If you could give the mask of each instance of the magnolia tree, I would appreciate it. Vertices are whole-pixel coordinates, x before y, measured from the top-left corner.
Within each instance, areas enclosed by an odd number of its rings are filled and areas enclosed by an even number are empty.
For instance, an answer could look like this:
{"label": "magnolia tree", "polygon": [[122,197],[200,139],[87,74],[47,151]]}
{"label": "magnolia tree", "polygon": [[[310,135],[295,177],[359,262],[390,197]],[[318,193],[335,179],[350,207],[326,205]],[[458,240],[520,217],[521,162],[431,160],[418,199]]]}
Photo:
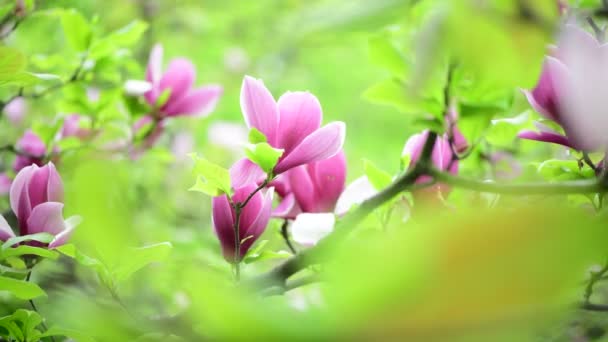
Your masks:
{"label": "magnolia tree", "polygon": [[[405,144],[392,153],[393,128],[374,112],[365,113],[362,128],[349,113],[328,113],[336,88],[284,91],[278,63],[269,69],[250,67],[247,52],[238,46],[227,49],[224,78],[198,77],[194,61],[180,56],[163,62],[163,53],[190,55],[189,51],[164,50],[154,35],[155,18],[176,5],[153,1],[136,3],[144,19],[110,31],[85,3],[81,11],[32,0],[16,0],[0,5],[0,101],[2,134],[0,188],[3,208],[0,224],[0,341],[83,341],[244,339],[535,340],[592,340],[604,337],[608,312],[607,215],[604,202],[608,187],[608,119],[604,86],[608,78],[608,57],[604,43],[608,5],[606,1],[398,1],[356,2],[329,1],[318,9],[307,5],[296,16],[279,12],[291,33],[288,46],[330,33],[348,37],[355,30],[369,42],[369,61],[389,76],[376,84],[370,79],[362,97],[379,112],[389,112],[409,127],[396,138]],[[380,157],[369,154],[360,162],[359,140],[375,145],[375,151],[396,166],[392,171],[371,161]],[[356,68],[339,76],[341,85],[360,77]],[[226,122],[227,108],[241,109],[240,121]],[[228,40],[215,25],[209,34]],[[357,107],[361,93],[346,94]],[[49,48],[31,41],[49,39]]]}

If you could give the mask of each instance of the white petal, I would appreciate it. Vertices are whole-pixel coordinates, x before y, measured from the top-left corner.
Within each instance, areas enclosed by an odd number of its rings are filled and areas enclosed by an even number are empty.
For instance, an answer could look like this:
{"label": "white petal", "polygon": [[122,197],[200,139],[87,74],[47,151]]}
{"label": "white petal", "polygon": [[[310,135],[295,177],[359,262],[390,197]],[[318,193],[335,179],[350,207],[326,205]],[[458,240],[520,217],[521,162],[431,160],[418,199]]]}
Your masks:
{"label": "white petal", "polygon": [[305,246],[312,246],[319,242],[323,238],[333,231],[335,223],[335,215],[332,213],[302,213],[297,216],[296,219],[291,226],[291,232],[294,241]]}
{"label": "white petal", "polygon": [[124,88],[125,92],[129,95],[134,96],[140,96],[149,91],[152,89],[152,84],[146,81],[140,80],[127,80],[125,83]]}
{"label": "white petal", "polygon": [[377,194],[377,190],[374,187],[370,182],[366,176],[362,176],[351,183],[346,188],[341,195],[337,202],[335,211],[337,215],[342,215],[349,211],[352,206],[360,204],[364,201]]}

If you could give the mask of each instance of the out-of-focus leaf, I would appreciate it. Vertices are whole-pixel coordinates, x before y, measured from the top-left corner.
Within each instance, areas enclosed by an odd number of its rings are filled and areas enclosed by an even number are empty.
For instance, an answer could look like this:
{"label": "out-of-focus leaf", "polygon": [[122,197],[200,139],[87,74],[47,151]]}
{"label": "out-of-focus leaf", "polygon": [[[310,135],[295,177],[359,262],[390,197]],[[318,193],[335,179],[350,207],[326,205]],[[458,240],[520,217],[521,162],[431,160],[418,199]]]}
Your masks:
{"label": "out-of-focus leaf", "polygon": [[38,285],[34,283],[16,279],[0,276],[0,291],[5,291],[9,292],[16,297],[23,300],[27,300],[32,299],[43,296],[46,296],[46,294]]}
{"label": "out-of-focus leaf", "polygon": [[87,50],[89,48],[92,38],[92,32],[90,24],[81,13],[74,9],[61,11],[60,16],[61,24],[65,35],[70,45],[75,51],[79,52]]}
{"label": "out-of-focus leaf", "polygon": [[405,85],[400,81],[396,79],[387,79],[372,86],[364,92],[363,97],[371,102],[380,104],[393,106],[402,112],[410,114],[425,114],[432,113],[436,114],[442,112],[442,105],[440,100],[432,98],[420,98],[415,95],[408,92]]}
{"label": "out-of-focus leaf", "polygon": [[371,62],[390,71],[395,77],[402,77],[406,74],[407,64],[405,58],[386,35],[377,35],[369,39],[369,53]]}
{"label": "out-of-focus leaf", "polygon": [[512,146],[515,139],[517,139],[517,133],[527,127],[531,126],[531,121],[527,112],[513,118],[500,119],[492,120],[486,134],[485,139],[491,144],[498,147],[503,147],[507,148]]}
{"label": "out-of-focus leaf", "polygon": [[139,20],[135,20],[127,25],[117,30],[110,33],[106,36],[94,42],[91,48],[91,58],[98,59],[107,56],[118,48],[125,47],[130,47],[139,41],[141,37],[148,27],[148,24]]}
{"label": "out-of-focus leaf", "polygon": [[54,238],[54,237],[51,233],[39,233],[33,234],[14,237],[6,240],[2,245],[2,252],[14,246],[26,241],[35,241],[40,242],[46,244],[50,243]]}
{"label": "out-of-focus leaf", "polygon": [[565,160],[551,159],[540,163],[537,168],[538,172],[544,179],[553,181],[556,180],[589,179],[596,178],[595,171],[590,168],[582,167],[577,160]]}
{"label": "out-of-focus leaf", "polygon": [[0,250],[0,260],[12,257],[26,255],[34,255],[53,260],[60,256],[56,252],[47,248],[29,246],[27,245],[21,245],[21,246]]}
{"label": "out-of-focus leaf", "polygon": [[366,159],[363,160],[364,167],[364,171],[367,177],[376,190],[381,190],[385,188],[392,183],[392,176],[388,173],[386,171],[382,170],[370,161]]}
{"label": "out-of-focus leaf", "polygon": [[246,147],[246,154],[248,159],[259,166],[264,172],[269,173],[273,170],[284,151],[283,149],[277,149],[265,142],[255,144],[251,144]]}
{"label": "out-of-focus leaf", "polygon": [[146,266],[152,263],[161,262],[166,259],[171,251],[172,247],[171,243],[167,242],[160,243],[133,249],[131,253],[129,253],[129,258],[125,259],[113,272],[118,283],[129,278],[134,273]]}
{"label": "out-of-focus leaf", "polygon": [[231,185],[230,174],[228,170],[216,164],[209,162],[207,159],[199,157],[192,153],[191,156],[195,162],[194,172],[197,177],[195,185],[188,190],[192,191],[196,191],[204,193],[210,196],[218,196],[222,194],[231,194]]}
{"label": "out-of-focus leaf", "polygon": [[10,84],[15,82],[16,75],[21,75],[24,68],[26,64],[26,59],[24,55],[19,51],[13,48],[8,47],[4,46],[0,46],[0,86]]}
{"label": "out-of-focus leaf", "polygon": [[261,132],[257,129],[253,127],[254,128],[251,128],[249,132],[248,139],[249,143],[254,144],[263,143],[267,142],[267,137]]}
{"label": "out-of-focus leaf", "polygon": [[97,341],[86,334],[79,331],[74,330],[70,329],[65,329],[55,326],[51,327],[45,332],[40,336],[42,337],[61,336],[68,337],[76,341],[91,342]]}

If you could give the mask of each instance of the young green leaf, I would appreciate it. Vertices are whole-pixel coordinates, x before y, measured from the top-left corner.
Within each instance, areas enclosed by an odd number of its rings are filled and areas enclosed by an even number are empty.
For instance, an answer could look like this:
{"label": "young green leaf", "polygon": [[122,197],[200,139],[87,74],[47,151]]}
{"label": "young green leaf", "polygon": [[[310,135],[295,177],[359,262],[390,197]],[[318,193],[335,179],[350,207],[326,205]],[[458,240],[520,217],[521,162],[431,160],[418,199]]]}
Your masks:
{"label": "young green leaf", "polygon": [[16,75],[21,73],[25,67],[26,63],[26,59],[24,55],[19,51],[15,49],[4,46],[0,46],[0,86],[2,86],[13,83]]}
{"label": "young green leaf", "polygon": [[192,191],[196,191],[204,193],[210,196],[218,196],[222,194],[231,194],[231,185],[230,174],[228,170],[216,164],[212,163],[205,159],[192,154],[191,156],[195,162],[194,171],[197,177],[195,185],[188,190]]}
{"label": "young green leaf", "polygon": [[87,50],[90,45],[92,38],[92,31],[88,22],[81,13],[73,9],[61,11],[61,16],[60,18],[62,27],[67,40],[70,45],[74,50],[79,52]]}
{"label": "young green leaf", "polygon": [[10,293],[16,297],[23,300],[28,300],[43,296],[46,296],[46,294],[38,285],[34,283],[16,279],[0,276],[0,291],[6,291]]}
{"label": "young green leaf", "polygon": [[252,128],[251,128],[249,132],[248,139],[249,143],[254,144],[263,143],[267,142],[267,138],[264,134],[254,127]]}
{"label": "young green leaf", "polygon": [[371,62],[390,71],[394,76],[399,77],[405,76],[407,69],[406,61],[404,57],[386,35],[378,35],[369,39],[369,53]]}
{"label": "young green leaf", "polygon": [[1,247],[3,251],[21,243],[27,241],[35,241],[40,242],[46,244],[50,243],[54,238],[53,234],[47,233],[38,233],[34,234],[19,236],[8,239],[3,243],[2,247]]}
{"label": "young green leaf", "polygon": [[129,258],[119,265],[119,266],[114,272],[116,281],[119,282],[126,280],[134,273],[151,263],[164,261],[168,256],[172,248],[171,243],[167,242],[160,243],[133,249],[132,253],[130,253]]}
{"label": "young green leaf", "polygon": [[370,161],[366,159],[363,160],[364,166],[364,171],[367,177],[376,190],[381,190],[385,188],[392,183],[392,176],[388,173],[380,169]]}
{"label": "young green leaf", "polygon": [[271,173],[284,151],[283,149],[276,149],[271,146],[265,142],[261,142],[263,143],[251,144],[246,147],[246,155],[248,159],[262,168],[263,171],[267,173]]}

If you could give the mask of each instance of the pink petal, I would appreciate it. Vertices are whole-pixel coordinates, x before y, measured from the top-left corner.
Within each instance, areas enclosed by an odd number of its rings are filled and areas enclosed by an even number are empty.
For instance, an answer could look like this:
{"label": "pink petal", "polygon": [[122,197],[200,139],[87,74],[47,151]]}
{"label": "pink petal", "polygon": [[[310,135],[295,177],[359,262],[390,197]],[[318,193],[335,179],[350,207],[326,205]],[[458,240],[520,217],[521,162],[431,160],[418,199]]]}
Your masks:
{"label": "pink petal", "polygon": [[266,175],[262,169],[256,164],[252,162],[247,158],[243,158],[235,163],[230,169],[230,175],[232,188],[236,190],[244,187],[247,185],[255,184],[255,185],[259,184],[265,180]]}
{"label": "pink petal", "polygon": [[159,86],[161,93],[167,89],[171,89],[171,93],[169,99],[162,109],[164,110],[174,102],[181,100],[188,93],[194,82],[196,75],[195,67],[190,61],[183,58],[178,58],[171,61],[160,82]]}
{"label": "pink petal", "polygon": [[317,98],[309,92],[287,92],[278,99],[279,121],[279,127],[277,139],[277,146],[284,149],[286,154],[290,153],[302,140],[320,127],[322,119],[322,112],[320,104]]}
{"label": "pink petal", "polygon": [[146,71],[146,80],[154,84],[160,82],[161,75],[162,71],[163,49],[162,44],[155,44],[151,51]]}
{"label": "pink petal", "polygon": [[12,185],[12,180],[8,177],[6,173],[1,173],[0,176],[0,196],[8,194],[10,191],[11,183]]}
{"label": "pink petal", "polygon": [[16,176],[12,183],[9,196],[10,200],[11,208],[18,218],[25,217],[25,221],[29,215],[31,210],[29,197],[27,189],[27,185],[32,173],[36,171],[39,167],[35,165],[31,165],[22,169]]}
{"label": "pink petal", "polygon": [[223,91],[222,87],[218,85],[210,85],[193,90],[183,97],[175,101],[169,102],[164,110],[165,113],[170,116],[187,115],[205,116],[209,114],[214,110],[219,98]]}
{"label": "pink petal", "polygon": [[48,246],[50,249],[54,248],[59,247],[65,244],[72,234],[77,225],[78,225],[82,222],[82,218],[79,216],[73,216],[65,220],[64,224],[65,228],[63,231],[56,235],[54,239],[50,242]]}
{"label": "pink petal", "polygon": [[[264,199],[262,192],[258,191],[249,201],[245,207],[241,210],[240,225],[240,234],[242,240],[246,237],[245,233],[248,231],[259,215],[260,211],[264,205]],[[250,184],[236,190],[232,198],[235,203],[244,203],[251,193],[252,194],[257,187],[255,184]]]}
{"label": "pink petal", "polygon": [[268,225],[272,210],[272,205],[274,192],[274,188],[269,188],[262,199],[263,205],[258,211],[258,215],[256,219],[251,224],[249,227],[244,227],[246,229],[243,235],[241,235],[242,239],[252,236],[252,237],[243,242],[241,246],[241,257],[245,255],[249,249],[253,244],[263,233]]}
{"label": "pink petal", "polygon": [[290,170],[285,175],[288,177],[292,192],[294,195],[297,203],[303,212],[315,212],[317,201],[316,195],[319,190],[313,182],[306,166],[303,165]]}
{"label": "pink petal", "polygon": [[32,234],[44,232],[56,235],[64,231],[65,229],[65,225],[62,212],[64,207],[63,203],[55,202],[45,202],[33,208],[30,216],[27,221],[28,229],[27,234]]}
{"label": "pink petal", "polygon": [[276,208],[272,212],[272,217],[282,218],[289,219],[294,219],[297,214],[301,212],[301,209],[297,205],[294,194],[289,194],[284,197]]}
{"label": "pink petal", "polygon": [[279,122],[279,117],[277,105],[272,95],[264,85],[262,81],[253,78],[249,76],[245,76],[242,85],[240,99],[241,109],[243,113],[246,124],[251,128],[256,128],[266,136],[268,143],[274,146],[276,140],[277,130]]}
{"label": "pink petal", "polygon": [[47,191],[47,201],[63,202],[64,196],[64,187],[60,176],[53,163],[49,162],[46,166],[48,169],[49,174],[48,178]]}
{"label": "pink petal", "polygon": [[546,132],[538,132],[526,130],[521,132],[517,135],[519,138],[544,142],[552,143],[562,145],[571,148],[575,148],[568,138],[562,135],[556,133]]}
{"label": "pink petal", "polygon": [[46,152],[46,147],[44,143],[41,138],[32,131],[28,129],[24,134],[19,140],[16,144],[16,148],[22,152],[26,153],[27,155],[36,157],[40,156],[44,156]]}
{"label": "pink petal", "polygon": [[6,220],[1,214],[0,217],[0,241],[5,241],[15,236],[10,226]]}
{"label": "pink petal", "polygon": [[346,126],[343,122],[333,122],[317,130],[305,138],[298,146],[294,148],[292,152],[284,156],[275,168],[275,173],[279,174],[297,166],[329,158],[335,155],[342,147],[344,142]]}
{"label": "pink petal", "polygon": [[334,156],[328,159],[311,164],[308,167],[313,181],[315,185],[316,193],[316,208],[315,212],[333,212],[337,201],[345,187],[346,175],[346,159],[343,151],[341,151]]}
{"label": "pink petal", "polygon": [[234,214],[226,195],[215,197],[212,200],[212,217],[214,229],[220,242],[224,256],[228,261],[233,261],[234,257],[234,232],[233,228],[234,224]]}

